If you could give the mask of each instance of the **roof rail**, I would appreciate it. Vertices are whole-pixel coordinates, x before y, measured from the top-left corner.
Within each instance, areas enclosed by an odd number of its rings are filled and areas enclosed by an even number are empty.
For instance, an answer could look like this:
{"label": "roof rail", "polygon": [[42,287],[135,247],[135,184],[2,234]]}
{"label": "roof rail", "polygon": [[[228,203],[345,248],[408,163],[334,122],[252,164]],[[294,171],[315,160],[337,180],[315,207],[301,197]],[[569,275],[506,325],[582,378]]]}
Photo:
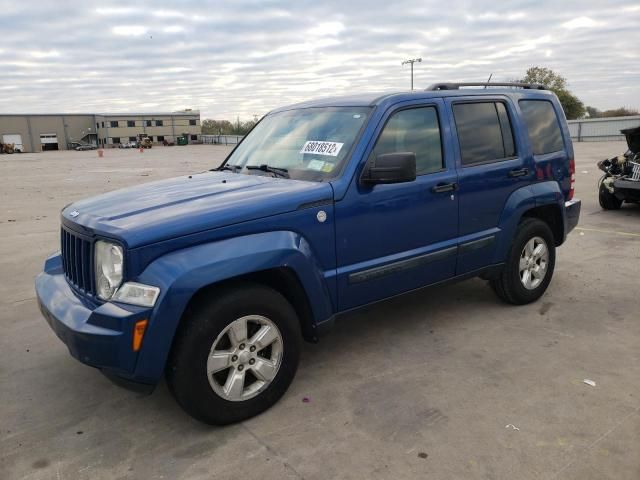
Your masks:
{"label": "roof rail", "polygon": [[466,82],[462,83],[439,83],[433,84],[426,89],[427,91],[448,90],[457,90],[461,87],[485,87],[483,88],[492,87],[510,87],[526,89],[547,90],[547,88],[540,84],[533,84],[518,82]]}

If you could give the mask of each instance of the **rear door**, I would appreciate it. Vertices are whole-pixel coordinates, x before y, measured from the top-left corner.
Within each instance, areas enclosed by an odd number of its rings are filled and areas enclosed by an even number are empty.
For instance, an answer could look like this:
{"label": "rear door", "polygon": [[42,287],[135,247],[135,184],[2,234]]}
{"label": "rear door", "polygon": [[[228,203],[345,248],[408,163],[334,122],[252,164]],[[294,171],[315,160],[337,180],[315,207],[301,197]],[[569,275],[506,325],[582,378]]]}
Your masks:
{"label": "rear door", "polygon": [[559,119],[563,114],[559,104],[556,111],[553,101],[540,99],[522,99],[518,102],[527,131],[535,168],[537,181],[555,180],[560,183],[565,198],[569,199],[571,189],[575,178],[571,178],[573,173],[570,166],[570,159],[574,158],[570,137],[567,130],[564,140]]}
{"label": "rear door", "polygon": [[452,129],[456,132],[457,140],[455,144],[459,189],[459,224],[460,232],[457,274],[464,274],[493,263],[499,221],[507,200],[514,191],[530,183],[534,177],[534,172],[526,153],[516,148],[520,143],[515,135],[514,121],[516,114],[514,106],[507,97],[476,96],[449,98],[447,104],[452,115]]}

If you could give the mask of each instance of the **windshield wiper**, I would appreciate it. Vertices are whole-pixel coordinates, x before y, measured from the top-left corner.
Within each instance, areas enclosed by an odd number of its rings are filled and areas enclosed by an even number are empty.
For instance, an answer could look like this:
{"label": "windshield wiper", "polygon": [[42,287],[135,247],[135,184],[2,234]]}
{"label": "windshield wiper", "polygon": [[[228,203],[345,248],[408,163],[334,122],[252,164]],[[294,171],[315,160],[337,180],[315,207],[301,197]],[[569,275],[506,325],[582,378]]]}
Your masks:
{"label": "windshield wiper", "polygon": [[272,173],[276,176],[279,176],[283,178],[289,178],[288,170],[284,168],[273,167],[266,164],[262,164],[260,165],[251,165],[244,167],[248,170],[258,170],[266,172]]}
{"label": "windshield wiper", "polygon": [[242,168],[240,165],[237,165],[229,164],[228,163],[220,167],[216,170],[222,171],[223,170],[229,170],[235,173]]}

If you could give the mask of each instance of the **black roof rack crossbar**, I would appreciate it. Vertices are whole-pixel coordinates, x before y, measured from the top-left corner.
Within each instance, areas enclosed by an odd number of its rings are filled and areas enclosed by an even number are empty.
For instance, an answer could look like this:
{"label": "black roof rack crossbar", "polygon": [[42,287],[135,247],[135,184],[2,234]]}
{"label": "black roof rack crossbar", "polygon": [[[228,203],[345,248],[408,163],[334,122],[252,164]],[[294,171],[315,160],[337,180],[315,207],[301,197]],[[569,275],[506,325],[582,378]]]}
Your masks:
{"label": "black roof rack crossbar", "polygon": [[463,83],[437,83],[430,86],[426,89],[427,91],[448,90],[457,90],[461,87],[510,87],[526,89],[546,90],[546,87],[540,84],[533,84],[517,82],[465,82]]}

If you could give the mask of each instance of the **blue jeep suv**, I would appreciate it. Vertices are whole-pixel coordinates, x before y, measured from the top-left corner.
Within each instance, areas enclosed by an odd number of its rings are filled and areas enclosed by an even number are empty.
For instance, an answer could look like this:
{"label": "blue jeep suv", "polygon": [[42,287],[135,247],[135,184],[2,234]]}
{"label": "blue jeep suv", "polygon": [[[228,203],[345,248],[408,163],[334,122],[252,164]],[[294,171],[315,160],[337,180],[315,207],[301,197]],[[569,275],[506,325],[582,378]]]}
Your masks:
{"label": "blue jeep suv", "polygon": [[578,221],[581,201],[574,199],[574,161],[571,141],[561,106],[554,94],[534,84],[437,84],[424,91],[377,95],[361,95],[312,101],[274,110],[265,116],[217,169],[112,192],[68,205],[61,212],[61,250],[48,258],[36,281],[37,298],[44,317],[75,358],[99,369],[119,384],[150,391],[164,374],[178,403],[193,417],[214,425],[236,422],[266,410],[284,394],[297,371],[302,339],[314,341],[344,312],[426,286],[478,276],[486,279],[500,299],[513,304],[526,304],[540,298],[552,279],[557,249]]}

